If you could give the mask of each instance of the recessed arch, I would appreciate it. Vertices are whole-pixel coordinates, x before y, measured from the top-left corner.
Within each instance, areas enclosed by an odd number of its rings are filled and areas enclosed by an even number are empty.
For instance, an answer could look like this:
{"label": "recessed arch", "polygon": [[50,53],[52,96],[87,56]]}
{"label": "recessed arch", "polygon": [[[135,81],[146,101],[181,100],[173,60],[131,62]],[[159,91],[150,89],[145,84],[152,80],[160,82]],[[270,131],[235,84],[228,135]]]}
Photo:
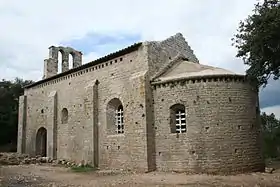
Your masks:
{"label": "recessed arch", "polygon": [[67,124],[68,122],[68,112],[67,108],[63,108],[61,112],[61,123],[63,124]]}
{"label": "recessed arch", "polygon": [[46,128],[42,127],[40,128],[39,128],[36,134],[36,155],[39,155],[45,157],[47,154],[47,132]]}
{"label": "recessed arch", "polygon": [[124,133],[124,111],[122,102],[117,98],[113,98],[108,102],[106,110],[107,128],[109,134],[120,134]]}

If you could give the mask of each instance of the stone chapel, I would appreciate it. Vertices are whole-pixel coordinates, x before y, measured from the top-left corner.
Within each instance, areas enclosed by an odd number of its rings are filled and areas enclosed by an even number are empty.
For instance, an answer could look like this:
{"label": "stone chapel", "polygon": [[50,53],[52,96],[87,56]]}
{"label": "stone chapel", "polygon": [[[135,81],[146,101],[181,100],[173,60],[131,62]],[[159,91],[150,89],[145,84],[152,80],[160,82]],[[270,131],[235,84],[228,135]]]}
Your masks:
{"label": "stone chapel", "polygon": [[[24,94],[19,99],[18,152],[33,155],[40,155],[50,157],[54,159],[67,159],[77,162],[83,161],[101,169],[109,168],[140,171],[173,171],[195,173],[238,173],[264,170],[264,160],[262,154],[259,114],[259,105],[258,90],[242,75],[220,68],[201,64],[188,44],[182,34],[178,33],[162,41],[150,41],[140,42],[90,62],[82,64],[82,52],[69,47],[53,46],[49,47],[49,58],[44,60],[44,74],[41,80],[25,87]],[[72,69],[69,68],[69,55],[73,56]],[[58,64],[58,52],[62,53],[62,63]],[[57,73],[60,66],[61,72]]]}

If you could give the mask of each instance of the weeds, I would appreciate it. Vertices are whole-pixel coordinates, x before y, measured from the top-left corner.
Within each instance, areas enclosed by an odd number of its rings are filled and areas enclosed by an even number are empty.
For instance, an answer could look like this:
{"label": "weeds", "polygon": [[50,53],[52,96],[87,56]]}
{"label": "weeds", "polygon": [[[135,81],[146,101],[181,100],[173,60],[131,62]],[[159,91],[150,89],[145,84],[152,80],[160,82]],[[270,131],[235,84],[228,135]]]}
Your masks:
{"label": "weeds", "polygon": [[71,170],[75,172],[89,172],[97,170],[96,169],[96,168],[92,166],[87,164],[88,165],[80,166],[75,166],[71,167]]}

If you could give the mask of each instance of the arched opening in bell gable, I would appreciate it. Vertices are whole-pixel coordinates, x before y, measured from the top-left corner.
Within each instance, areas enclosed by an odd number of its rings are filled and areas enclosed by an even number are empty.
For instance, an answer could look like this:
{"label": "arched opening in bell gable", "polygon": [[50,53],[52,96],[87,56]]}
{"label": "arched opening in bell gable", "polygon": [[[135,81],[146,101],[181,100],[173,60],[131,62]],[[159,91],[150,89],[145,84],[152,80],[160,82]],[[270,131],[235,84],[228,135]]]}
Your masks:
{"label": "arched opening in bell gable", "polygon": [[58,75],[60,73],[62,73],[62,61],[64,52],[61,50],[59,50],[58,53],[58,73],[57,71]]}
{"label": "arched opening in bell gable", "polygon": [[73,62],[74,64],[74,53],[70,53],[69,56],[69,69],[72,69],[74,66]]}

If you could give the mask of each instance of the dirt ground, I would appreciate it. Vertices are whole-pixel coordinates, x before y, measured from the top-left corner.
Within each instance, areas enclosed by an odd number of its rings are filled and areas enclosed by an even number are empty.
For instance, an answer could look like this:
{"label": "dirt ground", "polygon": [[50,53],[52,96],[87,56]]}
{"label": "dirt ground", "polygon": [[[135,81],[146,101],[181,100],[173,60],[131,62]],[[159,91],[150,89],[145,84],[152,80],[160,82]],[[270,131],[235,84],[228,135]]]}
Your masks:
{"label": "dirt ground", "polygon": [[10,166],[0,166],[0,187],[25,187],[29,186],[34,187],[76,187],[80,186],[89,187],[95,186],[100,187],[107,186],[126,187],[130,186],[141,187],[168,187],[175,186],[198,187],[213,187],[217,186],[226,187],[240,186],[247,187],[280,187],[280,169],[277,169],[273,174],[265,173],[259,173],[245,174],[233,176],[221,176],[199,175],[190,175],[174,173],[166,173],[156,172],[140,174],[138,173],[121,173],[106,171],[95,171],[84,173],[78,173],[74,172],[68,168],[46,165],[18,165],[14,166],[8,165]]}

